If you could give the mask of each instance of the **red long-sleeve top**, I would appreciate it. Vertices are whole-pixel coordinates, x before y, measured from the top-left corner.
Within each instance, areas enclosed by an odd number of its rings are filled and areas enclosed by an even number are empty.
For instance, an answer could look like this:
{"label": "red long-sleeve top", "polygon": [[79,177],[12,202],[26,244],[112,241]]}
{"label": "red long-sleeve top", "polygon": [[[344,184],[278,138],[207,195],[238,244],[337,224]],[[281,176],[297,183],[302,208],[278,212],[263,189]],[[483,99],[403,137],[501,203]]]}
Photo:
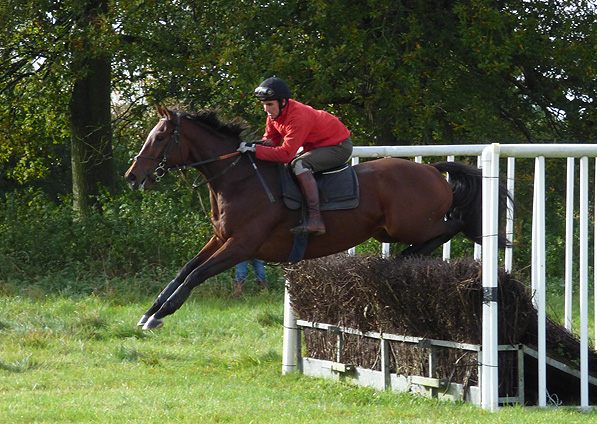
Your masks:
{"label": "red long-sleeve top", "polygon": [[339,144],[350,136],[350,132],[340,120],[330,113],[316,109],[289,98],[287,105],[283,109],[281,116],[273,120],[268,115],[265,132],[261,140],[270,139],[275,146],[256,145],[256,158],[264,160],[287,163],[292,160],[302,145],[304,153],[319,147]]}

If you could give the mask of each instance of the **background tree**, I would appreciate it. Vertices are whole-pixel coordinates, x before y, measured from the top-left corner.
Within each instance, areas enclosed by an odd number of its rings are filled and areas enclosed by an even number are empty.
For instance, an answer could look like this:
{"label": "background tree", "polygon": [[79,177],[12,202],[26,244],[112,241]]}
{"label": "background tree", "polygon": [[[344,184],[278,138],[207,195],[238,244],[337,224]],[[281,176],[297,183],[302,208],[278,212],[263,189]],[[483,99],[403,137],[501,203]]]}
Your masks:
{"label": "background tree", "polygon": [[71,154],[72,188],[75,210],[82,215],[87,214],[91,196],[96,195],[101,185],[110,188],[113,184],[110,104],[111,100],[110,25],[105,16],[108,10],[108,0],[81,0],[66,3],[13,1],[1,11],[4,23],[1,30],[10,36],[2,51],[3,72],[0,78],[3,84],[2,95],[2,117],[5,140],[2,150],[6,159],[20,162],[9,174],[21,182],[47,175],[54,166],[68,167],[61,149],[53,147],[70,145]]}
{"label": "background tree", "polygon": [[111,57],[107,43],[111,38],[106,36],[110,31],[110,22],[107,18],[108,0],[89,0],[81,4],[74,22],[70,45],[71,60],[70,65],[74,80],[71,91],[69,109],[71,136],[71,161],[73,188],[73,205],[79,215],[87,215],[90,196],[98,195],[100,187],[113,188],[114,175],[112,166],[111,95]]}
{"label": "background tree", "polygon": [[[76,199],[96,195],[97,182],[109,187],[140,142],[146,112],[153,102],[178,103],[190,108],[217,107],[225,116],[245,118],[259,135],[263,124],[263,114],[250,92],[262,79],[275,74],[287,80],[297,99],[337,114],[352,129],[356,144],[400,144],[577,141],[594,141],[595,55],[596,51],[595,6],[586,0],[548,0],[536,3],[519,0],[378,0],[347,2],[339,0],[243,1],[223,0],[219,2],[103,0],[38,1],[10,0],[0,11],[3,24],[0,30],[7,41],[1,49],[0,101],[3,142],[0,151],[5,175],[24,181],[40,177],[49,181],[50,172],[71,167],[64,154],[71,150],[72,186]],[[109,93],[116,99],[112,123],[119,142],[112,147],[108,119]],[[116,173],[111,169],[112,154],[117,153]],[[63,172],[58,187],[67,187]]]}

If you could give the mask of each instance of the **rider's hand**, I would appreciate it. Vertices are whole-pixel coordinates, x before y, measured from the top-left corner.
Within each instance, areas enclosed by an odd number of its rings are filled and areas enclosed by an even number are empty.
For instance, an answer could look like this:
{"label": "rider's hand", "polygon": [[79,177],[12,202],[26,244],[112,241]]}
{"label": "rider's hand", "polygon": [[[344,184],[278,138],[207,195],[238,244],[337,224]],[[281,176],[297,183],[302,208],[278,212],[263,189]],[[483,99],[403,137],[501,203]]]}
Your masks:
{"label": "rider's hand", "polygon": [[241,142],[240,147],[236,150],[242,153],[249,152],[255,152],[256,148],[256,144],[255,143],[245,142]]}

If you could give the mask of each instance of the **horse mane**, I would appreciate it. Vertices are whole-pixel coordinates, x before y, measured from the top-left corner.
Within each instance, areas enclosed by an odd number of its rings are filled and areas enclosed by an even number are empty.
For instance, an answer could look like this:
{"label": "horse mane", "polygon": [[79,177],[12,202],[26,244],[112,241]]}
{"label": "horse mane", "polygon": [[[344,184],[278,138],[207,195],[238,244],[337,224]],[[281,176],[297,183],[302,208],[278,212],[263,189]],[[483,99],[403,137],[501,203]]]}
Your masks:
{"label": "horse mane", "polygon": [[179,117],[188,119],[194,121],[230,138],[240,139],[241,134],[248,128],[248,125],[237,118],[229,121],[222,121],[217,115],[217,111],[213,109],[204,109],[196,112],[183,112],[179,113]]}

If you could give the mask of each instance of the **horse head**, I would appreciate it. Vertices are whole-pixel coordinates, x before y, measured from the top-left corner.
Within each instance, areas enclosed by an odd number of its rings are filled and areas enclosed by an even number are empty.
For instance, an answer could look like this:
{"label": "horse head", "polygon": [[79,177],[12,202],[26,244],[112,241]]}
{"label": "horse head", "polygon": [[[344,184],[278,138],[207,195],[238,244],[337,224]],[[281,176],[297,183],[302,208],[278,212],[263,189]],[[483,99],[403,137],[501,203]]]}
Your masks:
{"label": "horse head", "polygon": [[[239,121],[224,122],[220,121],[215,111],[207,109],[196,113],[181,113],[172,111],[162,106],[157,106],[157,111],[162,120],[151,130],[143,147],[125,176],[131,188],[150,189],[153,182],[158,180],[170,170],[196,167],[208,181],[221,175],[237,163],[240,158],[240,154],[237,150],[241,140],[240,135],[247,127]],[[225,160],[236,157],[234,162]]]}
{"label": "horse head", "polygon": [[150,132],[140,152],[135,158],[134,162],[130,168],[126,171],[125,178],[132,189],[140,189],[149,190],[154,181],[158,180],[166,173],[169,166],[181,164],[182,158],[182,149],[180,139],[180,118],[178,114],[162,106],[157,106],[157,112],[161,118],[157,125]]}

